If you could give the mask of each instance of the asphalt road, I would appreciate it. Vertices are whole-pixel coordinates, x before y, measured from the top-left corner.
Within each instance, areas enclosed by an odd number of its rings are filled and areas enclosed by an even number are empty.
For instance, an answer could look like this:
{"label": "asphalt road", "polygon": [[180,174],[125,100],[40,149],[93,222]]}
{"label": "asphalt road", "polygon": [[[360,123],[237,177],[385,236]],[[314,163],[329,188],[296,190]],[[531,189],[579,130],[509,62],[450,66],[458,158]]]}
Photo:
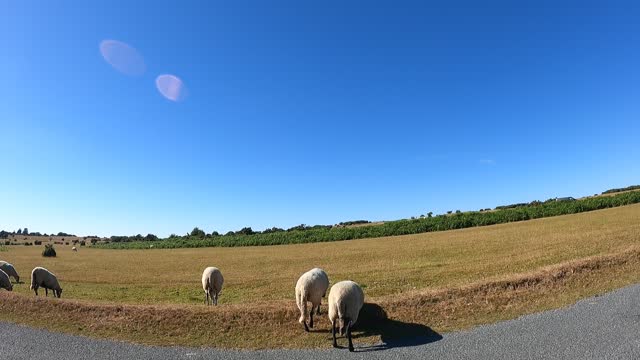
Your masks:
{"label": "asphalt road", "polygon": [[357,359],[381,358],[388,359],[608,359],[640,359],[640,285],[635,285],[598,297],[586,299],[570,307],[522,317],[514,320],[475,328],[469,331],[446,334],[442,336],[432,334],[425,338],[408,340],[405,344],[381,344],[377,346],[359,346],[355,340],[356,352],[351,354],[347,350],[331,349],[329,339],[326,350],[275,350],[255,352],[173,347],[153,347],[53,333],[0,322],[0,359],[24,360],[81,359],[297,359],[334,359],[338,356]]}

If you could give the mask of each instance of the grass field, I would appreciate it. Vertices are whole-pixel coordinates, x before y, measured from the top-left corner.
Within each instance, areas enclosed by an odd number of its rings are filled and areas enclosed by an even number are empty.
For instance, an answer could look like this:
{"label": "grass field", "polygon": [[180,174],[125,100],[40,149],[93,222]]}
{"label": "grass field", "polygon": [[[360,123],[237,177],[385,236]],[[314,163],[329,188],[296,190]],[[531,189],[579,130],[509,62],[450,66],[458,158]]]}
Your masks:
{"label": "grass field", "polygon": [[[0,258],[14,264],[26,283],[14,286],[14,293],[0,292],[0,319],[46,327],[51,329],[94,336],[103,336],[144,343],[198,345],[251,348],[278,347],[325,347],[329,345],[328,322],[324,315],[318,325],[320,332],[305,335],[297,323],[293,294],[295,282],[301,273],[316,266],[326,269],[332,283],[350,278],[363,286],[368,304],[357,341],[373,342],[388,337],[389,333],[424,332],[427,326],[438,332],[454,330],[568,304],[578,299],[640,280],[640,204],[621,207],[579,214],[461,230],[343,242],[235,248],[120,250],[85,248],[74,254],[69,247],[59,247],[57,258],[41,258],[42,247],[9,247]],[[35,266],[44,266],[57,274],[64,290],[62,300],[36,299],[28,291],[29,272]],[[219,267],[225,276],[225,285],[217,309],[204,308],[200,279],[201,271],[210,264]],[[389,318],[383,324],[367,325],[367,318],[380,318],[379,305]]]}

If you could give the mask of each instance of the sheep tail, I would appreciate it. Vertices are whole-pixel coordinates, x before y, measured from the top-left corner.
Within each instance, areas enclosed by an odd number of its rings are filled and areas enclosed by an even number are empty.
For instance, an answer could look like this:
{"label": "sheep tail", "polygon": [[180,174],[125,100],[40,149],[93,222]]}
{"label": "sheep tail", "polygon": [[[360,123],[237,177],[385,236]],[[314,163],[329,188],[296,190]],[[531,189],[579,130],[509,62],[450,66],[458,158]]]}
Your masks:
{"label": "sheep tail", "polygon": [[307,306],[306,293],[303,288],[303,290],[298,293],[297,302],[298,308],[300,309],[301,315],[298,322],[305,325],[307,313]]}
{"label": "sheep tail", "polygon": [[35,289],[36,279],[35,272],[32,272],[31,275],[31,279],[30,290],[34,290]]}
{"label": "sheep tail", "polygon": [[211,288],[212,290],[211,278],[209,277],[207,277],[205,282],[205,286],[206,290],[205,291],[207,295],[211,298],[212,293]]}
{"label": "sheep tail", "polygon": [[345,301],[341,301],[337,307],[338,319],[344,320],[345,316],[347,312],[346,305]]}

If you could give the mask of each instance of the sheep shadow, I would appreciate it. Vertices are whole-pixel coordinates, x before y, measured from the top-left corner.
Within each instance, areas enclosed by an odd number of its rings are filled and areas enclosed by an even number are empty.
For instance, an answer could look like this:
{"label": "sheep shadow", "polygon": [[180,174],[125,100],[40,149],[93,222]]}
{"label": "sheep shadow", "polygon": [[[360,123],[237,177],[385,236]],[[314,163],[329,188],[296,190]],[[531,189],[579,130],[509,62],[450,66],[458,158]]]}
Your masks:
{"label": "sheep shadow", "polygon": [[375,336],[379,336],[383,343],[370,346],[356,346],[356,352],[365,352],[385,350],[393,348],[408,347],[423,345],[438,341],[442,339],[441,335],[429,327],[421,324],[409,323],[390,319],[382,307],[376,304],[370,303],[365,303],[360,313],[358,321],[355,327],[353,337],[355,339],[363,337]]}

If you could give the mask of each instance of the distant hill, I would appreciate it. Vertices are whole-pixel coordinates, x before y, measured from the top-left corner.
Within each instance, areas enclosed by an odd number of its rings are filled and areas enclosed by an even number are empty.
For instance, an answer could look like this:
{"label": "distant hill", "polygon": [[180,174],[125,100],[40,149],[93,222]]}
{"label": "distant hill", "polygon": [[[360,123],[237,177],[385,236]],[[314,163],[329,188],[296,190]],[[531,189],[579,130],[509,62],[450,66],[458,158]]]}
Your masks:
{"label": "distant hill", "polygon": [[[498,224],[579,213],[633,204],[640,203],[640,191],[628,191],[617,194],[576,199],[570,197],[549,199],[543,202],[535,200],[529,203],[508,205],[492,211],[473,211],[442,214],[434,216],[385,222],[379,225],[373,226],[366,224],[343,226],[342,225],[313,227],[301,226],[294,230],[270,232],[235,233],[231,232],[225,235],[209,235],[195,229],[190,236],[172,236],[167,239],[153,242],[155,248],[229,247],[242,246],[257,246],[337,241],[424,233]],[[148,241],[136,241],[130,242],[122,241],[101,245],[109,248],[126,249],[152,247]]]}

